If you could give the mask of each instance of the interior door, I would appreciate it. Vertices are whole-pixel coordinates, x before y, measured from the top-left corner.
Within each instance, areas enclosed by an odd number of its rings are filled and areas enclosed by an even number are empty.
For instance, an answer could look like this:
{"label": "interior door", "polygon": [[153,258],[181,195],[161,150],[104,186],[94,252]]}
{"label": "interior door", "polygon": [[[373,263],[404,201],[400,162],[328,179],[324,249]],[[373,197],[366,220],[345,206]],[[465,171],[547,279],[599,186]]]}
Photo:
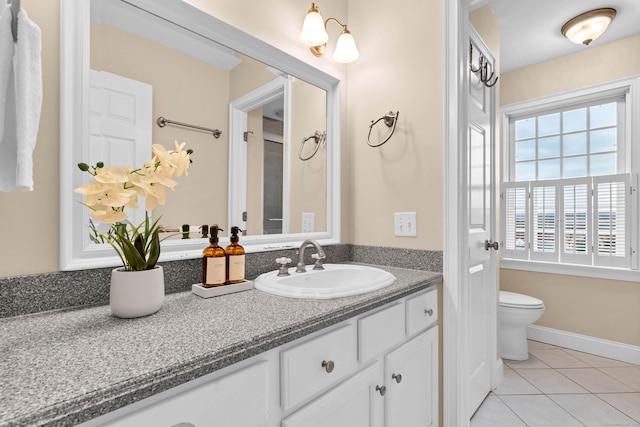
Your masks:
{"label": "interior door", "polygon": [[[492,372],[496,364],[496,289],[495,250],[492,244],[495,236],[495,195],[493,178],[494,173],[495,88],[481,81],[480,72],[474,72],[467,66],[468,84],[467,168],[468,186],[468,237],[469,255],[467,283],[467,290],[464,294],[466,310],[467,351],[466,362],[469,377],[468,416],[472,416],[491,389]],[[484,77],[488,77],[494,68],[494,57],[474,29],[470,27],[469,36],[471,63],[476,68],[481,67],[481,55],[487,62],[487,72]],[[487,79],[491,84],[494,79]]]}
{"label": "interior door", "polygon": [[[103,71],[90,70],[89,115],[89,138],[83,142],[83,149],[91,165],[101,162],[108,166],[118,166],[139,167],[151,158],[152,136],[152,85]],[[127,209],[130,221],[137,225],[145,219],[144,202],[137,210]],[[84,215],[84,225],[88,227],[88,215]],[[88,173],[83,176],[88,179]],[[84,233],[88,239],[89,233]]]}

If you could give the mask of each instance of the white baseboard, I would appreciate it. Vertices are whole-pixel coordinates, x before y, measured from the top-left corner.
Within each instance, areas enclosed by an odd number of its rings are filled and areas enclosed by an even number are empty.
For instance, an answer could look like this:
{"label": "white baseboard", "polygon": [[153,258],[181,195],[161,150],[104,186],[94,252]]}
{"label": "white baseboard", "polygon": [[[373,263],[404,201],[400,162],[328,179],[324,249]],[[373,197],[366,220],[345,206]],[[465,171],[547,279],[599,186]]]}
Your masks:
{"label": "white baseboard", "polygon": [[640,347],[623,343],[593,337],[560,330],[534,325],[527,326],[527,338],[549,344],[563,347],[599,356],[640,365]]}
{"label": "white baseboard", "polygon": [[493,375],[492,380],[493,380],[491,390],[495,390],[497,387],[502,381],[504,377],[504,366],[502,358],[498,358]]}

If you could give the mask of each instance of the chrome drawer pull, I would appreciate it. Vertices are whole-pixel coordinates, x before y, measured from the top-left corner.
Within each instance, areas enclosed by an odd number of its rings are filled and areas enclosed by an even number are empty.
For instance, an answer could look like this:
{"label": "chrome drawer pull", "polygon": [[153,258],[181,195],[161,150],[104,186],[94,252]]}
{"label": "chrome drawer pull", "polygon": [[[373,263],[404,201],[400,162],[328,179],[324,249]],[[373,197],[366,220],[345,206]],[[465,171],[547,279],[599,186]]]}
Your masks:
{"label": "chrome drawer pull", "polygon": [[380,385],[376,386],[376,391],[378,391],[379,392],[381,396],[384,396],[386,392],[386,388],[383,384],[383,386],[378,386]]}
{"label": "chrome drawer pull", "polygon": [[434,315],[433,314],[433,309],[426,309],[425,308],[424,313],[429,315],[430,316]]}
{"label": "chrome drawer pull", "polygon": [[328,361],[327,362],[326,360],[322,362],[322,367],[325,368],[326,372],[329,373],[333,372],[335,366],[334,362],[330,360]]}
{"label": "chrome drawer pull", "polygon": [[400,383],[402,380],[402,375],[400,374],[392,374],[392,379],[393,379],[397,382],[395,383]]}

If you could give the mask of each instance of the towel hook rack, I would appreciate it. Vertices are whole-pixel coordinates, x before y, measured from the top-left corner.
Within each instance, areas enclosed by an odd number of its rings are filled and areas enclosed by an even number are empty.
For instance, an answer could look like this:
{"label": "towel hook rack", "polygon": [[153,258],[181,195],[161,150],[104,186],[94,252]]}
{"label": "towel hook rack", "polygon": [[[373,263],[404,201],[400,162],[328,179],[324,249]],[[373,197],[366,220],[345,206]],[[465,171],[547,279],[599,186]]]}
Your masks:
{"label": "towel hook rack", "polygon": [[[317,131],[312,135],[302,139],[302,140],[298,155],[299,159],[303,161],[306,161],[314,157],[318,150],[321,144],[326,144],[326,132]],[[309,156],[305,157],[302,156],[302,152],[304,148],[305,143],[313,138],[316,145],[315,149]]]}
{"label": "towel hook rack", "polygon": [[497,82],[499,78],[497,75],[493,81],[494,82],[490,82],[494,77],[496,71],[492,71],[489,75],[489,69],[490,65],[488,60],[486,58],[481,52],[479,55],[479,62],[478,67],[475,67],[473,63],[473,45],[474,44],[470,43],[469,58],[469,62],[470,70],[474,73],[479,73],[479,78],[482,83],[487,87],[493,87]]}
{"label": "towel hook rack", "polygon": [[[371,147],[379,147],[386,143],[391,137],[395,131],[398,120],[399,115],[399,111],[394,112],[390,110],[381,117],[374,121],[372,120],[370,125],[369,132],[367,138],[367,144]],[[389,134],[380,142],[376,144],[372,144],[370,140],[371,133],[374,126],[382,120],[387,127],[391,128]]]}
{"label": "towel hook rack", "polygon": [[165,118],[161,116],[156,121],[159,127],[164,127],[168,124],[173,124],[184,127],[191,128],[208,132],[213,134],[213,135],[217,140],[221,136],[222,132],[218,129],[213,129],[189,124],[171,120]]}
{"label": "towel hook rack", "polygon": [[11,11],[12,17],[11,30],[14,43],[18,42],[18,33],[17,29],[18,25],[18,14],[21,8],[21,0],[7,0],[7,4],[11,4]]}

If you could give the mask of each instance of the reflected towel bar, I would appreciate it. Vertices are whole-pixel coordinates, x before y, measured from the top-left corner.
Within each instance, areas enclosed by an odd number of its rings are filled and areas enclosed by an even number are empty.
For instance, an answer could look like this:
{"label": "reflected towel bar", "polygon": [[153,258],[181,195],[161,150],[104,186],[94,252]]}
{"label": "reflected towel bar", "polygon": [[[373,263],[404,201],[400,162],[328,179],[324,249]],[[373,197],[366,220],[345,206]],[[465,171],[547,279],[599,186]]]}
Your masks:
{"label": "reflected towel bar", "polygon": [[218,129],[212,129],[180,122],[167,119],[161,116],[157,118],[157,123],[159,127],[163,127],[167,124],[172,124],[180,126],[185,127],[191,128],[208,132],[213,134],[213,135],[217,140],[221,136],[222,132]]}

